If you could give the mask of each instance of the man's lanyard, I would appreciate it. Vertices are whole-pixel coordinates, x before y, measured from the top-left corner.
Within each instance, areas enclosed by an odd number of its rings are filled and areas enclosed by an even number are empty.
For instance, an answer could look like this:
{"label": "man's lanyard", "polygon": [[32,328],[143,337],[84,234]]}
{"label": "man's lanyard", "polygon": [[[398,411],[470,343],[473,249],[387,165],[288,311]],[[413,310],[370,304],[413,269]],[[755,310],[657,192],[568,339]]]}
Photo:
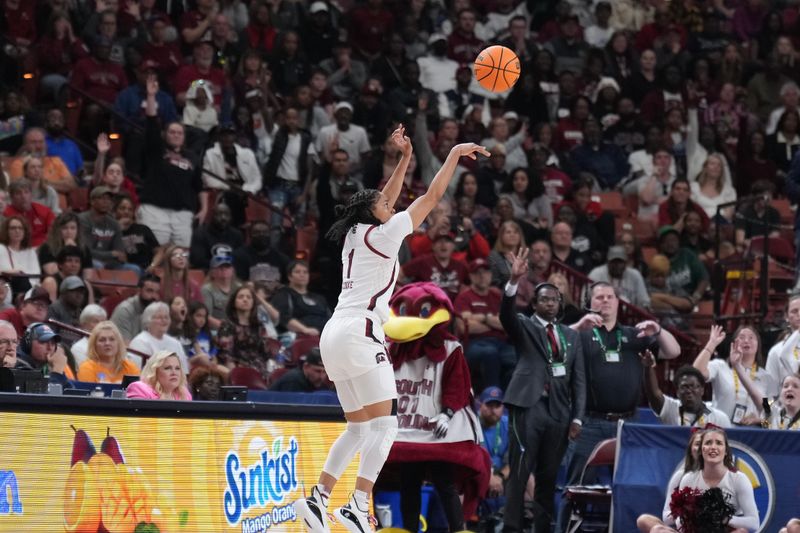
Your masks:
{"label": "man's lanyard", "polygon": [[501,428],[500,428],[502,419],[501,421],[500,419],[494,427],[495,431],[494,445],[492,449],[492,455],[497,456],[499,452],[502,441]]}
{"label": "man's lanyard", "polygon": [[[599,344],[603,353],[607,353],[609,351],[602,339],[598,328],[594,327],[593,330],[593,334],[595,339]],[[617,344],[616,351],[621,351],[622,343],[622,334],[621,329],[617,329],[616,335],[617,339]]]}

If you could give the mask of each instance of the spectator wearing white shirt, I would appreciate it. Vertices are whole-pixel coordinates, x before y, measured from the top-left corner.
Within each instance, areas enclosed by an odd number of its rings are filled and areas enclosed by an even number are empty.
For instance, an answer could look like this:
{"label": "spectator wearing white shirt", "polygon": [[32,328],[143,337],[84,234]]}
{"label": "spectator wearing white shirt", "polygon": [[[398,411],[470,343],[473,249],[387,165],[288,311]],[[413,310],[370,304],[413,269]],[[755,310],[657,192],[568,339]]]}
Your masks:
{"label": "spectator wearing white shirt", "polygon": [[614,28],[611,27],[609,23],[612,13],[612,7],[610,3],[606,1],[600,1],[595,6],[594,19],[595,17],[595,24],[591,25],[584,30],[584,40],[593,47],[598,48],[604,48],[609,41],[614,32]]}
{"label": "spectator wearing white shirt", "polygon": [[[151,356],[160,351],[169,351],[178,355],[184,374],[188,373],[189,368],[188,361],[181,343],[173,337],[167,334],[171,322],[169,305],[163,302],[158,301],[150,304],[144,309],[141,319],[143,330],[131,340],[128,347]],[[127,358],[141,368],[142,366],[142,357],[128,353]]]}
{"label": "spectator wearing white shirt", "polygon": [[490,131],[491,137],[484,138],[480,144],[490,150],[499,144],[504,146],[506,153],[506,161],[503,169],[509,172],[514,169],[519,167],[528,168],[528,162],[527,157],[522,148],[527,132],[527,125],[524,124],[516,134],[510,135],[508,123],[504,117],[499,117],[492,120],[490,127]]}
{"label": "spectator wearing white shirt", "polygon": [[650,308],[650,298],[641,274],[638,270],[627,267],[627,255],[623,246],[611,246],[608,250],[607,263],[594,268],[588,275],[593,282],[604,282],[610,284],[618,293],[620,299],[642,308]]}
{"label": "spectator wearing white shirt", "polygon": [[363,163],[371,149],[366,130],[362,127],[351,123],[353,112],[353,106],[347,102],[339,102],[334,107],[334,115],[335,123],[321,128],[315,144],[317,154],[326,161],[330,161],[333,150],[339,148],[348,152],[351,172],[355,177],[361,177]]}
{"label": "spectator wearing white shirt", "polygon": [[782,86],[780,90],[780,97],[783,105],[777,108],[773,109],[769,116],[765,131],[766,135],[771,135],[776,132],[778,123],[782,115],[787,111],[793,110],[797,111],[800,103],[800,87],[793,81],[789,81]]}
{"label": "spectator wearing white shirt", "polygon": [[270,155],[264,170],[263,187],[266,191],[273,207],[271,225],[273,232],[273,244],[277,245],[280,235],[283,207],[298,205],[302,210],[309,195],[311,162],[316,153],[309,131],[300,128],[298,110],[292,106],[285,110],[284,124],[279,130],[275,137]]}
{"label": "spectator wearing white shirt", "polygon": [[685,365],[679,368],[675,374],[674,383],[678,398],[671,397],[663,393],[660,388],[655,368],[656,364],[655,356],[648,349],[642,356],[644,376],[644,384],[645,394],[652,410],[659,418],[663,424],[668,425],[703,428],[709,424],[728,429],[731,425],[729,417],[702,400],[705,384],[703,376],[698,370],[690,365]]}
{"label": "spectator wearing white shirt", "polygon": [[787,308],[786,317],[791,330],[787,337],[777,342],[769,351],[767,359],[766,368],[774,383],[782,383],[786,376],[800,372],[800,294],[796,293],[790,297]]}
{"label": "spectator wearing white shirt", "polygon": [[[202,180],[206,189],[212,189],[220,191],[223,200],[231,209],[234,214],[234,224],[238,226],[244,223],[244,211],[246,207],[246,197],[241,191],[254,194],[262,190],[262,178],[260,169],[253,151],[235,143],[236,131],[232,125],[224,125],[221,130],[218,141],[204,153]],[[208,195],[207,191],[200,194]]]}
{"label": "spectator wearing white shirt", "polygon": [[445,36],[441,34],[435,33],[429,37],[428,42],[430,49],[430,53],[416,60],[420,70],[420,83],[423,87],[432,91],[440,95],[456,88],[456,72],[459,66],[457,62],[447,57],[447,41]]}
{"label": "spectator wearing white shirt", "polygon": [[734,425],[761,425],[761,403],[763,398],[770,398],[776,395],[777,387],[773,382],[771,377],[764,368],[760,336],[753,326],[747,325],[741,326],[734,332],[728,361],[721,359],[711,359],[717,348],[726,336],[721,327],[716,325],[711,327],[707,344],[698,355],[693,364],[703,375],[706,381],[712,385],[712,405],[726,414]]}

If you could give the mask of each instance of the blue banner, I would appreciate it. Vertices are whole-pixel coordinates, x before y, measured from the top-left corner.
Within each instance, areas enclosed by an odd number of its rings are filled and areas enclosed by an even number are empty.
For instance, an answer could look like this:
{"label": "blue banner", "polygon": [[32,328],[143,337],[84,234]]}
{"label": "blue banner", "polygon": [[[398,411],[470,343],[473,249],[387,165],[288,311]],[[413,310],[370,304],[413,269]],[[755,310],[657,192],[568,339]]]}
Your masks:
{"label": "blue banner", "polygon": [[[688,428],[634,424],[623,424],[620,429],[618,452],[613,488],[614,521],[614,533],[627,533],[636,531],[635,523],[638,516],[645,513],[661,516],[665,500],[666,487],[670,478],[682,461],[690,433]],[[800,517],[800,431],[780,431],[749,429],[736,429],[727,431],[737,468],[747,475],[752,484],[761,522],[759,532],[774,533],[786,524],[791,517]]]}

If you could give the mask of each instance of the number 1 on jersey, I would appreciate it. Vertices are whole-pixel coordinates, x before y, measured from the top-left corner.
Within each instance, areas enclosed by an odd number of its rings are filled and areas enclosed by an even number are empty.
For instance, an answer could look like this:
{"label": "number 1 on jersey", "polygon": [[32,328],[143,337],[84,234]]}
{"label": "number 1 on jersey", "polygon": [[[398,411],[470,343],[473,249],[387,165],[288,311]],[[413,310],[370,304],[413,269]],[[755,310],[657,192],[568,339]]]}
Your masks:
{"label": "number 1 on jersey", "polygon": [[355,249],[353,248],[348,255],[348,263],[347,274],[346,278],[349,279],[351,276],[351,272]]}

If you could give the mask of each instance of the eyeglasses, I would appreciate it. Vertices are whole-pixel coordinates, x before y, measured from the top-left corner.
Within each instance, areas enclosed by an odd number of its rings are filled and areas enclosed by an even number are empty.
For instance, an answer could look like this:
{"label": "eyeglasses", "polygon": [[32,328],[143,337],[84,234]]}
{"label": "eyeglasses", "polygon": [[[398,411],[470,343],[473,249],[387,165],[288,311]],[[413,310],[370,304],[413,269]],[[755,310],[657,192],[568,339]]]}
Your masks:
{"label": "eyeglasses", "polygon": [[559,302],[559,298],[557,297],[541,296],[536,299],[537,303],[557,303]]}
{"label": "eyeglasses", "polygon": [[21,226],[9,226],[8,229],[9,231],[16,230],[23,231],[25,227]]}
{"label": "eyeglasses", "polygon": [[185,252],[175,252],[170,256],[173,257],[180,257],[187,258],[189,257],[189,253]]}
{"label": "eyeglasses", "polygon": [[0,339],[0,348],[5,348],[11,346],[17,346],[20,342],[16,339]]}

